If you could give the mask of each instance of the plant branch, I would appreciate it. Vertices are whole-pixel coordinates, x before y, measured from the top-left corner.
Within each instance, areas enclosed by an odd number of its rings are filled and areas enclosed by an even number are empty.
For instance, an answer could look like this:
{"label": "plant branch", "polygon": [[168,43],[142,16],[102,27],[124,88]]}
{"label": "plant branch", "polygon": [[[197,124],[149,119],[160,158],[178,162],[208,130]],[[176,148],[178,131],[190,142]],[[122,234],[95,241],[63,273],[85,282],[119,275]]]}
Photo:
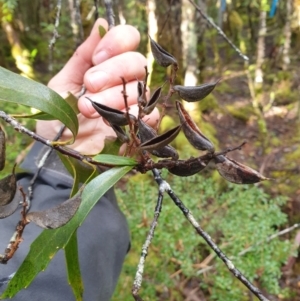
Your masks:
{"label": "plant branch", "polygon": [[[298,223],[297,223],[292,226],[282,230],[269,236],[263,240],[260,241],[252,245],[251,245],[238,253],[237,256],[241,256],[243,256],[247,253],[252,251],[253,250],[257,247],[263,244],[263,243],[267,243],[274,239],[278,237],[286,234],[300,227],[300,224]],[[198,275],[202,274],[211,270],[214,268],[214,265],[210,265],[198,271],[197,274]],[[234,259],[236,256],[232,257]]]}
{"label": "plant branch", "polygon": [[[221,250],[218,246],[204,230],[200,226],[192,214],[189,210],[176,195],[168,184],[168,188],[166,187],[167,192],[175,204],[182,212],[187,219],[192,225],[196,231],[206,242],[217,255],[225,264],[231,273],[247,287],[254,295],[258,297],[259,300],[264,301],[270,301],[265,297],[264,297],[261,291],[256,287],[236,268],[232,262]],[[164,180],[161,177],[160,173],[157,169],[153,169],[154,178],[158,185],[160,185],[160,182]]]}
{"label": "plant branch", "polygon": [[113,27],[115,26],[115,16],[113,11],[112,2],[111,0],[104,0],[104,1],[106,12],[107,19],[109,27],[109,30]]}
{"label": "plant branch", "polygon": [[100,163],[92,159],[91,157],[83,155],[75,150],[66,147],[61,145],[53,144],[53,141],[46,139],[39,135],[29,130],[16,121],[16,120],[2,111],[0,111],[0,118],[1,118],[6,122],[12,126],[17,131],[25,134],[37,141],[54,149],[65,155],[67,155],[83,162],[87,162],[91,164],[100,166],[109,167],[113,167],[116,165],[110,164]]}
{"label": "plant branch", "polygon": [[135,300],[138,301],[142,301],[142,299],[138,294],[142,284],[144,268],[145,261],[147,256],[149,247],[154,236],[154,234],[156,227],[158,223],[158,219],[162,209],[163,194],[166,189],[169,185],[163,180],[161,180],[159,186],[159,190],[157,202],[154,213],[154,217],[150,226],[150,228],[145,242],[142,247],[142,250],[140,260],[138,265],[137,270],[132,289],[132,294]]}
{"label": "plant branch", "polygon": [[0,262],[1,264],[5,264],[11,259],[18,248],[20,243],[22,242],[22,235],[24,230],[26,226],[29,222],[26,220],[27,204],[26,199],[26,195],[21,187],[20,189],[19,189],[22,195],[23,201],[22,205],[23,207],[21,213],[21,219],[18,223],[16,227],[16,229],[12,236],[8,245],[5,251],[4,255],[0,255]]}
{"label": "plant branch", "polygon": [[219,35],[223,37],[228,44],[233,48],[244,61],[249,61],[249,58],[241,52],[241,50],[236,46],[234,44],[226,35],[219,26],[216,25],[212,19],[213,18],[208,17],[202,10],[194,1],[190,0],[188,0],[195,8],[203,18],[207,21],[209,25],[216,29]]}
{"label": "plant branch", "polygon": [[56,16],[54,25],[53,34],[48,46],[50,51],[49,52],[49,70],[52,71],[53,69],[53,51],[57,38],[59,37],[58,30],[57,30],[59,25],[61,12],[62,2],[62,0],[58,0],[57,2],[56,9]]}
{"label": "plant branch", "polygon": [[95,14],[95,20],[96,22],[99,17],[99,12],[98,8],[99,8],[98,0],[94,0]]}

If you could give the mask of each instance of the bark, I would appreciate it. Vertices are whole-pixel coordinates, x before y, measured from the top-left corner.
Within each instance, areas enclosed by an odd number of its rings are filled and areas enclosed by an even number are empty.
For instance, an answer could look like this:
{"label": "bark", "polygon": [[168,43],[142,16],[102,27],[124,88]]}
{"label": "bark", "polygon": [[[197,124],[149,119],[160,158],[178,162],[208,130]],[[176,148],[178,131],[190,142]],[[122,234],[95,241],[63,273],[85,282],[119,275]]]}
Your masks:
{"label": "bark", "polygon": [[156,14],[158,26],[158,30],[159,34],[157,40],[159,44],[176,58],[178,62],[179,67],[178,76],[178,81],[182,81],[184,73],[182,69],[183,64],[182,47],[181,28],[182,14],[181,10],[182,4],[182,0],[169,0],[165,1],[155,0],[156,6]]}
{"label": "bark", "polygon": [[282,68],[283,66],[283,70],[287,70],[289,65],[290,65],[290,59],[289,55],[291,42],[291,26],[292,6],[292,0],[286,0],[286,21],[283,32],[284,37],[283,54],[282,59],[283,63]]}
{"label": "bark", "polygon": [[[196,53],[197,57],[197,72],[198,82],[202,82],[204,78],[202,77],[203,72],[202,72],[205,67],[206,55],[206,50],[204,38],[207,25],[206,21],[197,13],[195,13],[195,31],[197,39],[197,49]],[[206,15],[207,9],[207,7],[206,0],[198,0],[198,5]]]}
{"label": "bark", "polygon": [[256,64],[255,77],[254,81],[255,85],[259,85],[263,83],[263,72],[262,68],[265,60],[265,45],[266,25],[266,21],[267,13],[262,7],[260,12],[259,19],[259,34],[257,42],[257,53]]}
{"label": "bark", "polygon": [[[184,42],[183,47],[183,62],[185,71],[184,80],[184,86],[193,86],[197,85],[198,62],[197,55],[197,36],[196,31],[197,25],[195,22],[195,13],[190,4],[188,0],[183,0],[182,11],[182,22],[181,26],[182,34],[182,38]],[[196,122],[199,118],[199,111],[197,108],[197,103],[192,103],[184,102],[184,107]]]}

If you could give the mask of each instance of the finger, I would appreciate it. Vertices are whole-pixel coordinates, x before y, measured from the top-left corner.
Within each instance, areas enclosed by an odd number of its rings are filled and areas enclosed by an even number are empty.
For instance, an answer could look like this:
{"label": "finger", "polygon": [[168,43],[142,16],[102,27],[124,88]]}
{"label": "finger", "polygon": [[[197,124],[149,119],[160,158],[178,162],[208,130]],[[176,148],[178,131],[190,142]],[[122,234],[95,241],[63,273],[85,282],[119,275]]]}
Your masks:
{"label": "finger", "polygon": [[[85,117],[90,118],[98,118],[99,114],[95,110],[91,103],[87,97],[97,102],[116,109],[123,110],[125,107],[124,97],[122,93],[123,89],[123,85],[118,85],[100,92],[91,94],[92,93],[87,93],[79,99],[78,103],[78,107],[80,111]],[[136,103],[138,94],[137,89],[137,81],[133,81],[126,84],[126,90],[128,105],[132,105]],[[149,89],[147,89],[147,97],[149,97]]]}
{"label": "finger", "polygon": [[112,57],[113,57],[122,53],[135,50],[138,46],[140,41],[140,35],[137,29],[129,25],[120,25],[113,28],[105,35],[101,41],[97,46],[94,52],[92,60],[94,65],[97,65]]}
{"label": "finger", "polygon": [[83,83],[83,79],[84,75],[89,68],[93,65],[92,58],[95,48],[101,39],[98,28],[102,25],[107,31],[108,27],[107,21],[103,19],[98,19],[95,23],[91,32],[89,36],[77,49],[62,70],[49,82],[48,87],[55,89],[58,93],[63,92],[70,91],[74,93],[78,91]]}
{"label": "finger", "polygon": [[88,70],[85,75],[84,80],[84,84],[89,92],[95,93],[109,88],[122,83],[121,77],[123,77],[127,83],[128,82],[138,79],[141,79],[145,77],[145,67],[147,64],[146,58],[138,52],[126,52],[109,59],[102,63]]}

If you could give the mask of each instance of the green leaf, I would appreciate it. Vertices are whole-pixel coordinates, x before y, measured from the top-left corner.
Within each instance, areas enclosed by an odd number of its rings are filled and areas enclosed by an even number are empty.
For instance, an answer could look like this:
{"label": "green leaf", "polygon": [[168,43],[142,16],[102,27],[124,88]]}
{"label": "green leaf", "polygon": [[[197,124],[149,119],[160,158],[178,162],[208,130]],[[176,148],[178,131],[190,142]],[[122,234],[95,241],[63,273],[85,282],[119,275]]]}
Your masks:
{"label": "green leaf", "polygon": [[98,28],[99,35],[102,39],[106,33],[106,30],[103,26],[99,25]]}
{"label": "green leaf", "polygon": [[68,92],[68,96],[65,99],[65,100],[71,107],[72,108],[76,115],[80,113],[79,109],[78,108],[78,100],[75,95],[74,95],[70,92]]}
{"label": "green leaf", "polygon": [[39,120],[56,120],[56,117],[53,116],[46,113],[40,111],[40,112],[33,114],[10,114],[15,118],[27,118]]}
{"label": "green leaf", "polygon": [[88,181],[94,178],[98,175],[96,167],[77,160],[77,159],[64,155],[59,152],[57,152],[57,153],[65,167],[72,176],[74,180],[72,190],[70,196],[71,197],[72,197],[78,192],[80,183],[84,184]]}
{"label": "green leaf", "polygon": [[14,276],[9,283],[6,289],[0,298],[2,299],[14,297],[21,289],[29,286],[39,272],[45,270],[51,260],[55,255],[59,249],[65,248],[68,243],[77,229],[82,223],[90,211],[102,196],[121,178],[133,168],[130,166],[112,168],[101,174],[97,177],[87,184],[82,194],[82,202],[78,210],[69,223],[60,228],[52,230],[44,230],[31,245],[29,253]]}
{"label": "green leaf", "polygon": [[77,135],[78,129],[78,120],[76,114],[70,105],[58,94],[49,88],[41,84],[26,78],[0,67],[0,101],[3,101],[15,103],[26,106],[35,108],[52,116],[57,120],[61,121],[64,124],[70,129],[74,137]]}
{"label": "green leaf", "polygon": [[[40,111],[41,112],[39,112],[32,114],[12,114],[13,117],[18,118],[27,118],[41,120],[54,120],[58,119],[56,117]],[[72,108],[76,115],[79,114],[79,110],[77,105],[78,101],[78,99],[70,92],[68,92],[68,96],[64,99],[70,106]]]}
{"label": "green leaf", "polygon": [[137,161],[131,158],[113,155],[107,154],[99,154],[92,158],[94,160],[100,163],[108,164],[114,166],[135,166],[139,163]]}
{"label": "green leaf", "polygon": [[78,249],[77,236],[75,231],[65,248],[65,253],[66,263],[67,267],[68,281],[72,288],[74,294],[76,298],[76,301],[82,301],[83,291],[84,289],[82,280],[81,276],[79,260],[78,253]]}
{"label": "green leaf", "polygon": [[118,155],[120,148],[122,144],[119,139],[117,139],[114,137],[106,137],[104,141],[104,147],[101,152],[101,153],[105,154]]}

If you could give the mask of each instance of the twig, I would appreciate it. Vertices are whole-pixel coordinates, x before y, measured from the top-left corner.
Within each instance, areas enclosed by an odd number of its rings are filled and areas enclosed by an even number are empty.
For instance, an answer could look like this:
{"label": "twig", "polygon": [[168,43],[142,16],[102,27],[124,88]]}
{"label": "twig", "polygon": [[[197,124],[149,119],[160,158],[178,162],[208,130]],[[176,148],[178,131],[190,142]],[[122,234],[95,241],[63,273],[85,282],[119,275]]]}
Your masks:
{"label": "twig", "polygon": [[53,31],[53,35],[50,41],[48,46],[50,50],[49,53],[49,70],[52,71],[53,69],[53,51],[57,38],[59,37],[58,30],[57,30],[59,25],[61,12],[62,2],[62,0],[58,0],[57,2],[56,11],[57,9],[56,15],[54,27]]}
{"label": "twig", "polygon": [[94,0],[95,13],[94,18],[95,16],[95,23],[99,17],[99,11],[98,7],[99,9],[98,0]]}
{"label": "twig", "polygon": [[83,155],[75,150],[60,145],[54,144],[53,145],[53,141],[46,139],[43,137],[29,130],[16,121],[16,120],[2,111],[0,111],[0,118],[1,118],[6,122],[12,126],[13,126],[16,131],[23,133],[27,135],[35,140],[44,144],[56,150],[65,155],[71,156],[72,157],[83,162],[87,162],[94,165],[102,166],[107,167],[111,167],[116,166],[112,164],[100,163],[92,159],[91,157]]}
{"label": "twig", "polygon": [[[187,219],[192,225],[196,231],[206,242],[217,255],[225,264],[231,273],[247,287],[254,295],[258,297],[259,300],[264,301],[270,301],[265,297],[263,296],[262,292],[249,281],[234,265],[211,238],[200,226],[192,214],[189,210],[176,195],[172,190],[168,184],[169,188],[166,190],[169,195],[175,204],[182,212]],[[159,185],[162,180],[160,173],[157,169],[154,169],[153,172],[156,183]]]}
{"label": "twig", "polygon": [[[238,253],[237,256],[232,257],[232,259],[236,258],[238,256],[243,256],[247,253],[251,251],[260,245],[264,243],[267,243],[276,238],[283,235],[288,233],[298,228],[300,228],[300,224],[298,223],[290,227],[282,230],[269,236],[265,239],[257,243],[252,245]],[[202,274],[211,270],[214,268],[214,265],[210,265],[198,271],[197,274],[198,275]]]}
{"label": "twig", "polygon": [[[33,187],[38,176],[40,172],[44,166],[46,162],[53,150],[52,148],[49,148],[43,156],[38,163],[38,168],[31,180],[28,187],[28,194],[26,198],[27,204],[27,212],[29,211],[31,202],[33,197]],[[62,125],[59,131],[53,140],[54,141],[56,141],[60,139],[66,127],[65,125]]]}
{"label": "twig", "polygon": [[151,224],[145,243],[143,245],[140,260],[138,265],[137,270],[132,289],[132,294],[135,300],[138,301],[142,301],[142,299],[138,294],[142,284],[144,268],[145,261],[147,256],[149,247],[154,236],[154,234],[156,227],[158,223],[158,219],[162,209],[163,194],[169,187],[167,183],[163,180],[161,180],[159,186],[159,190],[157,202],[154,213],[154,217]]}
{"label": "twig", "polygon": [[222,36],[226,41],[238,54],[243,60],[248,61],[249,61],[249,58],[241,52],[241,50],[236,46],[233,43],[226,35],[219,26],[216,25],[212,19],[205,14],[204,14],[202,10],[194,1],[190,0],[188,0],[195,8],[200,14],[208,23],[210,25],[217,30],[218,34]]}
{"label": "twig", "polygon": [[26,199],[26,195],[22,189],[21,187],[20,189],[19,189],[22,195],[23,199],[23,208],[21,212],[21,216],[22,218],[18,223],[16,227],[16,229],[12,236],[8,245],[5,251],[4,255],[0,255],[0,262],[1,264],[5,264],[11,259],[18,248],[23,239],[22,240],[22,235],[25,228],[28,223],[26,219],[27,206]]}
{"label": "twig", "polygon": [[169,4],[169,8],[166,14],[166,17],[163,24],[159,34],[157,35],[160,36],[161,36],[164,29],[167,23],[170,16],[171,11],[173,3],[173,0],[171,0]]}
{"label": "twig", "polygon": [[109,29],[107,30],[109,30],[113,27],[115,26],[115,16],[113,10],[112,1],[110,0],[104,0],[105,7],[106,11],[107,19],[109,27]]}
{"label": "twig", "polygon": [[84,40],[84,35],[82,22],[81,18],[80,7],[80,0],[74,0],[75,15],[75,19],[78,27],[79,29],[78,33],[79,33],[78,37],[77,38],[77,43],[76,47],[78,47]]}
{"label": "twig", "polygon": [[276,238],[283,235],[288,233],[300,227],[300,224],[298,223],[290,227],[280,231],[266,238],[266,239],[259,242],[253,245],[252,245],[238,253],[238,256],[242,256],[247,253],[251,251],[258,246],[266,242],[267,243]]}

